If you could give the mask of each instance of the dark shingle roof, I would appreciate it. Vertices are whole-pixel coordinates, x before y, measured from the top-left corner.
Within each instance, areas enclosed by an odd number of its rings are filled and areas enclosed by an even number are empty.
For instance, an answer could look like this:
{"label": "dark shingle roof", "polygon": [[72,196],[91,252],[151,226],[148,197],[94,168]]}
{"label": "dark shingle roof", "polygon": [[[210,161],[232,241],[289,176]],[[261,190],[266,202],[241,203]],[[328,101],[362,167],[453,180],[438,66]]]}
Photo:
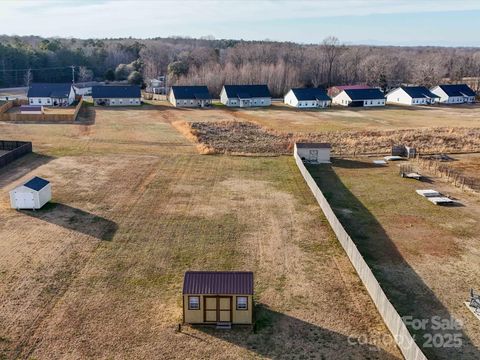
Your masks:
{"label": "dark shingle roof", "polygon": [[271,95],[267,86],[268,85],[224,85],[226,93],[229,98],[246,98],[263,97],[267,98],[271,97]]}
{"label": "dark shingle roof", "polygon": [[68,98],[71,90],[72,84],[68,83],[33,83],[29,88],[27,95],[27,97],[49,97],[64,98]]}
{"label": "dark shingle roof", "polygon": [[253,295],[254,284],[253,277],[253,272],[218,271],[220,272],[210,271],[187,271],[184,277],[183,294],[234,294]]}
{"label": "dark shingle roof", "polygon": [[353,90],[366,89],[370,89],[371,87],[367,85],[361,84],[356,84],[354,85],[347,85],[333,86],[329,89],[347,90]]}
{"label": "dark shingle roof", "polygon": [[304,101],[311,100],[328,101],[332,99],[327,95],[326,91],[320,88],[291,88],[292,91],[298,100],[302,100]]}
{"label": "dark shingle roof", "polygon": [[42,110],[42,106],[40,105],[21,105],[20,107],[20,111],[40,111]]}
{"label": "dark shingle roof", "polygon": [[24,186],[33,190],[38,191],[42,189],[47,185],[49,184],[49,181],[46,180],[39,177],[34,177],[26,183],[25,182]]}
{"label": "dark shingle roof", "polygon": [[423,86],[402,86],[401,89],[402,89],[412,98],[438,98],[440,97],[434,94],[427,88]]}
{"label": "dark shingle roof", "polygon": [[468,85],[464,84],[450,84],[446,85],[439,85],[439,86],[448,96],[453,97],[472,96],[476,96],[476,94]]}
{"label": "dark shingle roof", "polygon": [[172,86],[171,90],[174,93],[175,99],[192,99],[207,100],[212,98],[208,90],[207,86]]}
{"label": "dark shingle roof", "polygon": [[92,86],[92,98],[141,98],[141,92],[140,87],[132,85],[108,85],[104,86]]}
{"label": "dark shingle roof", "polygon": [[370,88],[372,89],[356,89],[344,90],[351,100],[355,101],[356,100],[371,100],[384,99],[384,95],[380,90],[375,88]]}
{"label": "dark shingle roof", "polygon": [[299,148],[331,148],[331,144],[329,143],[296,143],[296,147]]}

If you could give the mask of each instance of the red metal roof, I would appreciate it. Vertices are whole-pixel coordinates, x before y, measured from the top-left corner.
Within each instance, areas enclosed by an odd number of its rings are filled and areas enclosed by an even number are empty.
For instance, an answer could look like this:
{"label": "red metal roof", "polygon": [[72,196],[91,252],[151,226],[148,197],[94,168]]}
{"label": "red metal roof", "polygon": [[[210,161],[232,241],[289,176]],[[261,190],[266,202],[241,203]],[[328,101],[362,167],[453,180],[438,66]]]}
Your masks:
{"label": "red metal roof", "polygon": [[227,294],[253,295],[254,282],[253,279],[253,272],[220,271],[187,271],[184,277],[183,294]]}

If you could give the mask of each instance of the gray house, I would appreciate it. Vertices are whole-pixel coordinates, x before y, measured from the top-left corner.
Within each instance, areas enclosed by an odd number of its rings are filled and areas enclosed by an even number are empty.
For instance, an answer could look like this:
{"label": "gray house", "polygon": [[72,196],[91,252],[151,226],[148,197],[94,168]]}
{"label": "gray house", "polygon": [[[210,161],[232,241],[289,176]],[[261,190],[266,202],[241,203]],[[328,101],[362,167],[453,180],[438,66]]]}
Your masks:
{"label": "gray house", "polygon": [[230,107],[246,107],[269,106],[271,105],[271,95],[267,85],[224,85],[220,94],[220,99],[223,104]]}

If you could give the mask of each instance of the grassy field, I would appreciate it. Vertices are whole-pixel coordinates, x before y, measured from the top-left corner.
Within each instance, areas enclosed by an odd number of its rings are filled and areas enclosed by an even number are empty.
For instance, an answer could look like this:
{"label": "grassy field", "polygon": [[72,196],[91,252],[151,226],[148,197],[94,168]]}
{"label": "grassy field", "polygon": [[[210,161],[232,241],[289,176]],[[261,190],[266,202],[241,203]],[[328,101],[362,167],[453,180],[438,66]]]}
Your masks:
{"label": "grassy field", "polygon": [[[1,138],[33,141],[34,152],[0,170],[0,358],[195,358],[209,359],[216,358],[339,358],[400,359],[400,354],[349,262],[329,229],[319,209],[290,157],[261,158],[256,157],[203,156],[196,153],[195,146],[173,128],[170,109],[145,107],[141,109],[97,109],[90,112],[92,125],[0,124]],[[188,269],[243,269],[255,271],[258,332],[254,333],[249,329],[235,329],[229,332],[187,327],[180,333],[174,331],[181,319],[181,289],[183,272]],[[18,212],[9,208],[8,191],[33,175],[46,177],[53,183],[53,202],[43,210]]]}
{"label": "grassy field", "polygon": [[152,103],[168,112],[172,120],[193,121],[221,121],[236,120],[251,121],[271,129],[284,132],[303,133],[330,131],[379,130],[444,127],[480,127],[480,104],[470,105],[444,106],[443,105],[410,107],[389,105],[383,108],[374,109],[334,107],[327,109],[299,110],[280,103],[273,103],[272,107],[264,108],[243,109],[229,108],[222,105],[216,105],[209,109],[189,109],[175,108],[164,102],[153,101]]}
{"label": "grassy field", "polygon": [[448,162],[444,164],[450,167],[459,171],[466,176],[475,178],[480,180],[480,154],[469,154],[467,155],[458,155],[454,156],[454,161]]}
{"label": "grassy field", "polygon": [[327,131],[368,130],[383,130],[438,127],[480,127],[480,105],[440,106],[429,107],[425,106],[412,107],[388,105],[384,108],[370,109],[361,108],[351,109],[336,106],[328,109],[302,110],[294,109],[283,104],[275,103],[270,109],[234,110],[236,116],[259,124],[275,130],[297,133],[303,133]]}
{"label": "grassy field", "polygon": [[[448,320],[452,316],[463,323],[463,330],[448,330],[441,335],[460,333],[462,340],[462,348],[432,347],[424,346],[428,339],[427,333],[437,333],[430,322],[424,330],[413,331],[417,334],[417,341],[431,358],[440,359],[480,359],[480,323],[463,304],[469,297],[470,288],[480,289],[480,254],[478,250],[480,227],[480,199],[477,195],[463,192],[439,179],[431,178],[424,183],[399,177],[397,165],[385,167],[373,167],[370,160],[353,160],[335,160],[331,166],[311,166],[311,171],[320,187],[376,275],[389,298],[402,316],[412,316],[419,319],[432,319],[433,315]],[[415,189],[431,189],[436,189],[458,199],[463,206],[449,207],[436,206],[415,193]]]}

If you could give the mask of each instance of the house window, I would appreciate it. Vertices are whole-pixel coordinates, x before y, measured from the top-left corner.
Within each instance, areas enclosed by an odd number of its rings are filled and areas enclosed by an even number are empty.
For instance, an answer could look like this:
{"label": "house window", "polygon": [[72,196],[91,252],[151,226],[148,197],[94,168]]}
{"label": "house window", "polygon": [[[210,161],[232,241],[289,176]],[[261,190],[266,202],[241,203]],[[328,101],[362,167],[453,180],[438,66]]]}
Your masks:
{"label": "house window", "polygon": [[41,104],[42,103],[41,99],[38,99],[38,103]]}
{"label": "house window", "polygon": [[200,308],[200,297],[198,296],[189,296],[188,299],[188,310],[199,310]]}
{"label": "house window", "polygon": [[239,310],[247,310],[248,308],[248,297],[242,296],[237,296],[236,301],[237,301],[236,305],[236,309]]}
{"label": "house window", "polygon": [[51,102],[51,100],[49,99],[47,99],[47,103],[50,104]]}

